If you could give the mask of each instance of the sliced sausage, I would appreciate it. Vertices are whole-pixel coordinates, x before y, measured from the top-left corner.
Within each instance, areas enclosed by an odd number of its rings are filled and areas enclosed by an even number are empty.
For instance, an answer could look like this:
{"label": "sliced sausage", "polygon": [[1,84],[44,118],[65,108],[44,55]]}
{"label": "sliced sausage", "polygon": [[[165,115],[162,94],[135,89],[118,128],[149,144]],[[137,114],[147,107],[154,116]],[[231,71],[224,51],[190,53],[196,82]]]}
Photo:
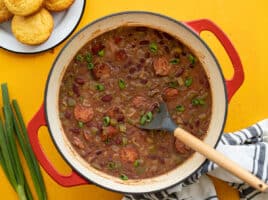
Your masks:
{"label": "sliced sausage", "polygon": [[171,64],[170,66],[169,62],[166,57],[158,57],[160,58],[156,58],[153,63],[154,70],[156,75],[163,76],[164,76],[168,75],[171,69]]}
{"label": "sliced sausage", "polygon": [[177,139],[176,138],[175,144],[176,150],[181,154],[187,154],[191,152],[191,148],[187,146]]}
{"label": "sliced sausage", "polygon": [[95,64],[95,65],[92,71],[94,78],[98,80],[98,79],[105,78],[109,78],[110,76],[111,70],[109,66],[107,64],[103,63],[99,63]]}
{"label": "sliced sausage", "polygon": [[116,135],[117,135],[118,131],[115,127],[111,126],[107,126],[109,127],[104,127],[102,133],[101,137],[102,141],[107,141],[107,139],[110,139]]}
{"label": "sliced sausage", "polygon": [[134,148],[130,147],[125,147],[121,149],[120,152],[120,157],[123,162],[135,162],[133,161],[137,160],[138,156],[138,153]]}
{"label": "sliced sausage", "polygon": [[93,108],[90,106],[84,106],[80,104],[77,104],[74,109],[74,116],[77,121],[80,121],[84,123],[87,122],[91,121],[93,119],[94,113]]}
{"label": "sliced sausage", "polygon": [[167,88],[165,89],[163,94],[165,99],[167,100],[177,97],[177,96],[179,93],[179,91],[177,89],[173,88]]}
{"label": "sliced sausage", "polygon": [[142,96],[137,96],[132,99],[132,103],[135,108],[140,108],[142,105],[144,107],[145,106],[149,103],[148,102],[146,98]]}

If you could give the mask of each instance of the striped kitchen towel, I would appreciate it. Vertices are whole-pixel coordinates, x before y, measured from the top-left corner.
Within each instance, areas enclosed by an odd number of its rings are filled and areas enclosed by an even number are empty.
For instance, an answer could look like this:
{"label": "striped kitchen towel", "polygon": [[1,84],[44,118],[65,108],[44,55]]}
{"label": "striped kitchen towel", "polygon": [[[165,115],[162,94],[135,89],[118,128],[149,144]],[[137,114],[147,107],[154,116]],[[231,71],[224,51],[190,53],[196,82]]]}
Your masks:
{"label": "striped kitchen towel", "polygon": [[[232,175],[211,161],[207,161],[197,172],[182,183],[178,185],[168,189],[154,193],[135,195],[125,195],[122,200],[217,200],[218,198],[213,184],[206,174],[216,177],[228,183],[239,191],[240,197],[241,200],[268,200],[268,193],[261,193]],[[223,134],[219,143],[216,149],[224,154],[231,159],[239,163],[243,167],[257,176],[267,183],[268,183],[268,118],[245,129],[235,132],[227,134]]]}

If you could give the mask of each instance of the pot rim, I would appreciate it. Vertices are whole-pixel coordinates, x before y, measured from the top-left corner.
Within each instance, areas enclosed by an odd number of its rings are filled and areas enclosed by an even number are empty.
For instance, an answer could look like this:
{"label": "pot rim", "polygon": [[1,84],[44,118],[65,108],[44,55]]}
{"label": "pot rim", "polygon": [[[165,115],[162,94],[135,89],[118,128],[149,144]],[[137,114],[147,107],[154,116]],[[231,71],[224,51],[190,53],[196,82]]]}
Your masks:
{"label": "pot rim", "polygon": [[[90,182],[100,187],[111,191],[118,192],[124,194],[125,192],[121,190],[110,188],[95,182],[94,180],[89,178],[78,170],[76,168],[68,159],[57,145],[56,138],[53,137],[51,126],[48,119],[47,104],[47,98],[49,81],[53,73],[53,71],[58,60],[65,49],[76,37],[86,29],[91,26],[97,23],[110,17],[123,15],[128,14],[146,14],[155,16],[160,17],[173,22],[181,26],[191,33],[197,39],[201,42],[208,51],[212,58],[216,64],[217,69],[219,72],[221,79],[223,86],[224,90],[225,106],[225,113],[222,122],[222,126],[220,130],[219,136],[213,148],[216,148],[219,143],[221,137],[226,123],[228,108],[228,101],[227,90],[223,73],[219,63],[216,57],[213,52],[203,39],[188,25],[183,22],[174,19],[165,15],[158,13],[146,11],[137,11],[133,10],[135,11],[130,11],[118,12],[101,17],[87,24],[72,36],[66,43],[62,48],[53,62],[52,66],[50,70],[46,81],[44,97],[45,117],[47,123],[48,131],[57,150],[61,156],[68,164],[72,169],[84,178]],[[198,171],[209,159],[205,159],[200,165],[194,169],[192,169],[188,176],[181,180],[171,185],[166,186],[165,188],[152,190],[142,193],[150,193],[168,189],[169,188],[173,187],[182,183],[188,178]],[[139,192],[128,192],[128,194],[142,194]]]}

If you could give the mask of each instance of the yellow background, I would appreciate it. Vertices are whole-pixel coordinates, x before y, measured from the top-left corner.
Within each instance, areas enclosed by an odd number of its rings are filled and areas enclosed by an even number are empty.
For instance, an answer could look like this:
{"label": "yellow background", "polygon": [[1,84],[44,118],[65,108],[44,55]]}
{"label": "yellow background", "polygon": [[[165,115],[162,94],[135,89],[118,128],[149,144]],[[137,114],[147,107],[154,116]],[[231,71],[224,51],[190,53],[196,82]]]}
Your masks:
{"label": "yellow background", "polygon": [[[230,104],[225,131],[233,131],[247,126],[259,120],[266,118],[268,114],[267,91],[268,81],[267,77],[268,71],[268,15],[267,10],[268,6],[268,2],[264,0],[249,1],[235,0],[140,0],[129,1],[124,0],[93,0],[87,1],[84,15],[78,27],[76,28],[76,32],[91,21],[108,14],[121,11],[134,10],[144,10],[156,12],[166,15],[178,20],[184,21],[205,18],[210,19],[220,26],[229,37],[235,46],[241,58],[244,67],[245,75],[245,80],[242,86],[233,98]],[[57,47],[47,52],[34,55],[23,55],[13,53],[0,49],[0,82],[8,82],[11,97],[16,98],[19,102],[24,115],[25,121],[28,122],[36,112],[43,101],[44,89],[48,73],[50,69],[54,59],[64,44],[62,44]],[[121,198],[120,194],[114,193],[100,188],[93,185],[88,185],[69,188],[62,187],[57,184],[43,171],[49,197],[49,199],[60,199],[69,200],[73,199],[102,200],[116,200]],[[55,149],[51,141],[46,128],[41,128],[40,136],[41,142],[47,154],[59,170],[66,174],[70,171],[69,167],[64,163]],[[227,77],[231,77],[232,73],[232,69],[230,63],[226,54],[221,46],[211,33],[203,33],[202,36],[213,50],[219,60],[222,67]],[[0,170],[0,189],[1,199],[13,200],[17,199],[16,195],[7,181],[1,169]],[[215,179],[217,191],[221,200],[227,200],[238,199],[237,193],[225,184]]]}

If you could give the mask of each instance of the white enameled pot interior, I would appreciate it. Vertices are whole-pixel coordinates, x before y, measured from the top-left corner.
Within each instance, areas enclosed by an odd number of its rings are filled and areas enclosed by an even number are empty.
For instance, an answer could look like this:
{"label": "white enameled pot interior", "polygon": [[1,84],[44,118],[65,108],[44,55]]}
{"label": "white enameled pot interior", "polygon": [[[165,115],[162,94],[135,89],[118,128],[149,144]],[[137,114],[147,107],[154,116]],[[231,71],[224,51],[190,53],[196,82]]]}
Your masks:
{"label": "white enameled pot interior", "polygon": [[66,137],[63,131],[59,117],[58,103],[59,89],[62,78],[69,63],[81,47],[93,38],[107,31],[123,25],[140,25],[155,28],[169,33],[177,38],[192,49],[199,58],[203,65],[208,75],[212,91],[212,117],[208,132],[204,141],[211,146],[215,146],[222,131],[225,121],[227,106],[227,102],[224,82],[221,71],[215,58],[211,52],[201,39],[192,31],[185,24],[177,22],[169,18],[157,14],[142,12],[130,12],[126,13],[120,13],[105,17],[90,24],[83,29],[70,40],[62,50],[55,61],[50,73],[47,83],[45,102],[47,121],[51,135],[59,151],[65,159],[73,168],[87,179],[101,186],[111,190],[127,193],[142,193],[160,190],[171,186],[182,181],[199,168],[204,162],[206,158],[197,153],[177,168],[160,176],[147,179],[124,181],[101,172],[90,166],[84,159],[79,156]]}

